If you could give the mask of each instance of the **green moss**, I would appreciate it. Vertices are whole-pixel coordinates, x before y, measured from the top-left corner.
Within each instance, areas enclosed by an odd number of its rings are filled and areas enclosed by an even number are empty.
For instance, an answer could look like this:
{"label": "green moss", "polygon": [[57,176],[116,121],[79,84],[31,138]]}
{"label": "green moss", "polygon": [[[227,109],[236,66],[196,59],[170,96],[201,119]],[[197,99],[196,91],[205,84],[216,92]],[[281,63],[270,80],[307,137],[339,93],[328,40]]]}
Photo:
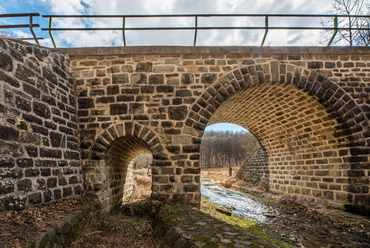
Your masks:
{"label": "green moss", "polygon": [[217,242],[209,240],[211,239],[207,237],[206,237],[203,235],[195,235],[197,236],[193,236],[198,240],[205,243],[206,244],[201,247],[204,248],[210,248],[227,247],[233,247],[228,244],[226,244],[222,243],[223,246],[219,245]]}
{"label": "green moss", "polygon": [[262,230],[260,226],[257,224],[248,228],[247,231],[253,234],[259,238],[259,239],[264,240],[277,247],[286,248],[294,247],[292,245],[286,244],[282,241],[272,236],[267,232]]}
{"label": "green moss", "polygon": [[168,211],[172,213],[173,213],[181,212],[182,211],[178,205],[174,205],[170,207]]}
{"label": "green moss", "polygon": [[89,203],[85,205],[80,209],[80,210],[84,212],[85,212],[89,209],[90,209],[93,204],[94,203]]}
{"label": "green moss", "polygon": [[[210,202],[203,198],[202,199],[202,204],[203,206],[202,211],[227,223],[236,226],[239,230],[246,231],[258,237],[259,239],[264,240],[273,245],[277,247],[288,248],[293,247],[276,238],[271,235],[266,231],[263,231],[259,225],[255,222],[248,219],[243,218],[235,214],[228,216],[219,212],[214,209],[217,208],[221,208],[221,206]],[[219,232],[223,232],[222,227],[218,227]],[[226,244],[223,246],[228,247]]]}
{"label": "green moss", "polygon": [[177,219],[176,218],[172,218],[171,217],[170,222],[173,223],[177,222]]}
{"label": "green moss", "polygon": [[248,219],[243,218],[235,214],[233,214],[230,216],[224,214],[217,211],[216,212],[216,208],[224,208],[207,200],[203,198],[202,197],[202,202],[203,206],[202,211],[223,221],[224,221],[229,224],[236,226],[241,230],[244,230],[250,226],[256,224],[256,222],[254,222]]}

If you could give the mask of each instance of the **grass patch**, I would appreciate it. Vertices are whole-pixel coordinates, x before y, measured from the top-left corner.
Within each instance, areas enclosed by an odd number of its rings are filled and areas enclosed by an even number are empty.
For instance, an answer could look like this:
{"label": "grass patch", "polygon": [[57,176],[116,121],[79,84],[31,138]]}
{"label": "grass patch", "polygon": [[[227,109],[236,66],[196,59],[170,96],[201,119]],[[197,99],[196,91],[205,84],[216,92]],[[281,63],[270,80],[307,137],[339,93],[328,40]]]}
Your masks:
{"label": "grass patch", "polygon": [[248,219],[243,218],[239,215],[233,214],[231,216],[218,212],[215,208],[223,208],[223,207],[211,202],[207,200],[202,197],[201,206],[201,211],[208,214],[229,224],[236,226],[239,230],[248,232],[252,234],[260,239],[265,241],[277,247],[286,248],[294,247],[284,242],[278,239],[271,235],[260,227],[257,222],[252,221]]}

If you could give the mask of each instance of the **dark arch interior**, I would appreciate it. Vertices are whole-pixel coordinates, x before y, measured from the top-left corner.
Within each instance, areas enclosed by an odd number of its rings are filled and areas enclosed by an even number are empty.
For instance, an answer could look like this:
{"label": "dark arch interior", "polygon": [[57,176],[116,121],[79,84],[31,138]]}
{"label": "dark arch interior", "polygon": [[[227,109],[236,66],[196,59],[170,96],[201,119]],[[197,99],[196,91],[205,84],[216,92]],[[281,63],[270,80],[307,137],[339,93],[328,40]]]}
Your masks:
{"label": "dark arch interior", "polygon": [[141,139],[133,136],[125,136],[117,139],[113,141],[106,154],[106,165],[108,177],[108,185],[109,191],[112,197],[110,197],[111,201],[110,205],[118,205],[123,202],[123,197],[125,193],[124,190],[126,190],[126,198],[129,193],[128,191],[132,191],[132,187],[125,187],[126,182],[132,183],[132,172],[135,168],[135,158],[143,154],[152,154],[152,153],[147,143]]}

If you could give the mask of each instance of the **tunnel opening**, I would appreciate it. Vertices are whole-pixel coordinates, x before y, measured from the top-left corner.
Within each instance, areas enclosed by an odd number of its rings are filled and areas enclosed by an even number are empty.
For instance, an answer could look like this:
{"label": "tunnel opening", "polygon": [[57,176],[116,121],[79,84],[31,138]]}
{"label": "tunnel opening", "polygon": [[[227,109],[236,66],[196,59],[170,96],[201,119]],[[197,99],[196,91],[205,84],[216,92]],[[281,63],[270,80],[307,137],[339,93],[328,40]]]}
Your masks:
{"label": "tunnel opening", "polygon": [[349,192],[350,183],[348,174],[350,153],[349,146],[351,137],[349,133],[344,131],[345,127],[341,119],[334,111],[324,104],[315,96],[304,91],[289,83],[272,82],[264,82],[240,91],[234,94],[220,104],[209,119],[208,125],[224,122],[231,122],[246,128],[256,137],[261,146],[260,155],[266,159],[269,189],[276,192],[302,197],[310,201],[341,207],[345,204],[351,202],[353,196]]}
{"label": "tunnel opening", "polygon": [[[253,134],[243,127],[232,123],[222,122],[224,123],[217,123],[206,127],[202,140],[200,150],[200,166],[202,179],[219,179],[223,181],[229,178],[238,178],[254,184],[258,183],[262,179],[268,176],[263,174],[268,171],[265,169],[256,168],[262,163],[257,163],[257,157],[260,157],[262,149],[258,141]],[[247,167],[250,168],[249,170],[243,169]],[[265,163],[262,165],[267,168]]]}
{"label": "tunnel opening", "polygon": [[106,153],[106,167],[108,175],[108,183],[107,181],[108,188],[111,193],[111,198],[112,204],[117,206],[122,203],[146,199],[150,198],[152,185],[151,174],[151,168],[153,160],[153,155],[147,143],[143,140],[134,136],[124,136],[114,140]]}

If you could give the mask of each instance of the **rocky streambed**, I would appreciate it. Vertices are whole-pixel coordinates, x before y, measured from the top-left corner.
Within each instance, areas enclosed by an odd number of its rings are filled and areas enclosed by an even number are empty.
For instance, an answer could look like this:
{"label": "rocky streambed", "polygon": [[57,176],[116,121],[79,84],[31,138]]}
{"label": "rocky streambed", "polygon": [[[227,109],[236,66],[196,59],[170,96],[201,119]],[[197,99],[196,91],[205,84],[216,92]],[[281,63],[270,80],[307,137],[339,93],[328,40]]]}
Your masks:
{"label": "rocky streambed", "polygon": [[303,211],[296,207],[282,206],[261,201],[250,195],[217,186],[215,182],[202,181],[202,196],[211,202],[223,206],[230,211],[247,219],[257,222],[262,229],[267,231],[276,238],[278,238],[294,247],[366,247],[370,247],[370,220],[366,217],[357,216],[343,212],[341,214],[346,216],[347,220],[352,218],[355,223],[357,218],[362,219],[365,226],[360,226],[356,228],[339,220],[332,219],[322,214],[308,213],[307,211]]}

